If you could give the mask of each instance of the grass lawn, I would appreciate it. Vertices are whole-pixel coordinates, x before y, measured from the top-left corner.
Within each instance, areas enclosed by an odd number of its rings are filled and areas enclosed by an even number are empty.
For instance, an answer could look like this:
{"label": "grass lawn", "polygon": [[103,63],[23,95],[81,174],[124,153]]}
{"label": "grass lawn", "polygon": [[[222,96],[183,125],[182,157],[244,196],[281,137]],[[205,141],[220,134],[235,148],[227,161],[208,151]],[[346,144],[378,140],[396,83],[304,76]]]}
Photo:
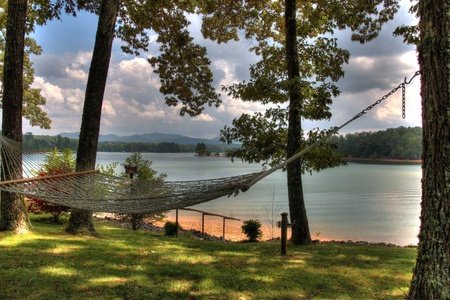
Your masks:
{"label": "grass lawn", "polygon": [[405,298],[416,257],[416,249],[370,245],[352,245],[332,243],[315,244],[310,246],[288,246],[288,255],[280,257],[280,244],[275,242],[247,243],[228,243],[197,240],[186,237],[167,237],[159,233],[123,229],[109,223],[96,221],[96,229],[104,238],[85,236],[73,236],[63,233],[64,225],[53,225],[37,222],[36,216],[31,216],[35,232],[15,236],[8,232],[0,232],[0,294],[2,299],[300,299],[357,299],[380,299]]}

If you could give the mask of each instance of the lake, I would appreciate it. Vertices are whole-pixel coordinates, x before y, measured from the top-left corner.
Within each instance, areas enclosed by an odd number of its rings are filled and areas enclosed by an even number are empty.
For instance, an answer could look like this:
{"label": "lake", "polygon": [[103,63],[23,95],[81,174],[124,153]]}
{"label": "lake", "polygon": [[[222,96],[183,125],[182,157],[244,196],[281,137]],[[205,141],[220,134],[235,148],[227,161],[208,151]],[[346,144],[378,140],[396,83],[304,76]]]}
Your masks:
{"label": "lake", "polygon": [[[348,166],[329,169],[310,175],[303,175],[304,194],[312,238],[393,243],[399,245],[416,245],[418,241],[422,173],[420,164],[380,164],[349,162]],[[275,218],[279,221],[281,212],[289,212],[287,198],[286,173],[279,170],[260,181],[248,191],[237,196],[224,197],[192,207],[197,209],[241,219],[258,219],[263,223],[268,223]],[[167,181],[174,181],[219,178],[261,171],[261,165],[250,164],[239,161],[231,162],[229,158],[217,157],[198,157],[191,153],[143,153],[142,158],[153,161],[152,168],[156,171],[167,174]],[[130,153],[106,153],[102,152],[97,154],[97,164],[106,165],[113,162],[123,163]],[[117,173],[124,172],[123,166],[119,165],[116,169]]]}

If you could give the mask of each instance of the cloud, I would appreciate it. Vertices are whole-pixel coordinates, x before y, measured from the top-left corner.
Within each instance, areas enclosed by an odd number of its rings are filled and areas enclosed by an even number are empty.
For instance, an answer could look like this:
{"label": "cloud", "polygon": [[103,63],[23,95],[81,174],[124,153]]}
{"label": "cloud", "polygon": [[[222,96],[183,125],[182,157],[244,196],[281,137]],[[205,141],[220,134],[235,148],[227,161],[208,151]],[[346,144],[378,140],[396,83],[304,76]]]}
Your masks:
{"label": "cloud", "polygon": [[64,100],[63,91],[60,87],[44,81],[45,80],[41,77],[36,77],[34,82],[33,87],[41,89],[41,95],[47,99],[47,102],[52,101],[62,103]]}
{"label": "cloud", "polygon": [[216,119],[210,115],[208,114],[201,114],[197,116],[192,119],[193,121],[198,122],[212,122],[216,121]]}
{"label": "cloud", "polygon": [[[101,129],[102,134],[114,133],[120,135],[155,132],[176,133],[197,137],[215,137],[225,125],[231,125],[232,120],[244,113],[252,114],[265,108],[260,103],[246,102],[232,99],[222,92],[222,86],[249,80],[249,66],[257,62],[258,57],[247,50],[253,45],[250,40],[233,41],[219,45],[202,37],[199,26],[201,19],[197,16],[190,16],[192,34],[196,42],[206,47],[214,75],[213,83],[217,92],[221,93],[222,103],[218,108],[206,107],[202,114],[196,117],[180,116],[180,107],[168,107],[165,103],[164,96],[159,92],[160,84],[159,78],[146,59],[157,54],[159,46],[153,37],[149,52],[139,57],[133,57],[119,52],[120,41],[114,41],[114,50],[110,65],[102,112]],[[35,68],[36,80],[34,86],[42,89],[42,95],[47,98],[47,104],[44,109],[53,121],[51,130],[41,130],[24,123],[24,132],[31,131],[36,134],[57,134],[64,131],[78,131],[80,127],[85,88],[91,59],[97,21],[97,17],[82,13],[81,19],[65,17],[62,22],[54,21],[36,31],[36,39],[43,47],[44,55],[31,57]],[[397,25],[414,23],[414,18],[406,14],[410,1],[402,1],[402,10],[395,19],[387,24],[378,38],[368,44],[362,45],[350,41],[350,32],[344,31],[337,33],[340,46],[351,51],[350,63],[345,66],[345,77],[337,83],[342,93],[334,102],[332,108],[333,116],[330,121],[312,122],[305,122],[303,127],[307,130],[316,127],[324,128],[340,125],[394,88],[418,69],[416,54],[414,47],[403,44],[401,38],[392,37],[392,32]],[[346,127],[343,132],[384,129],[390,127],[420,125],[420,86],[418,76],[407,89],[406,120],[401,119],[401,95],[399,91],[370,112]]]}

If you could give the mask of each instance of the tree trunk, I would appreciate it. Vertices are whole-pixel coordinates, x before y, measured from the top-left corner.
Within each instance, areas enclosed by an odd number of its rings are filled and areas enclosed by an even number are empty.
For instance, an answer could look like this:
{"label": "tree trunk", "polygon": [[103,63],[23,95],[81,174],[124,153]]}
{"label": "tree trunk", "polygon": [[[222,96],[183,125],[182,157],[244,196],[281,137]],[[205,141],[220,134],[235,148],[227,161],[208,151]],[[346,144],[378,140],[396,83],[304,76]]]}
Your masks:
{"label": "tree trunk", "polygon": [[[14,0],[8,2],[8,7],[6,31],[6,39],[4,60],[3,95],[2,134],[6,137],[22,143],[22,115],[23,93],[23,74],[24,52],[24,42],[26,21],[27,5],[27,0]],[[23,196],[11,193],[1,192],[1,199],[0,230],[10,230],[16,233],[31,230],[31,226],[26,209]],[[2,166],[8,166],[8,168],[2,168],[2,180],[9,180],[22,178],[22,160],[20,155],[20,161],[15,162],[7,160],[2,150],[1,154]]]}
{"label": "tree trunk", "polygon": [[449,73],[450,63],[449,54],[450,42],[448,38],[450,26],[450,5],[447,1],[423,0],[419,2],[420,30],[419,63],[422,71],[421,80],[423,143],[422,165],[423,175],[422,183],[421,224],[419,236],[418,254],[409,293],[409,299],[450,299],[450,155],[450,122]]}
{"label": "tree trunk", "polygon": [[[119,9],[120,0],[102,0],[94,49],[86,89],[82,120],[77,155],[77,171],[91,169],[95,169],[96,158],[103,100],[112,48],[115,31],[116,20]],[[75,234],[88,231],[95,235],[96,234],[92,219],[92,212],[78,209],[73,209],[70,216],[67,232]]]}
{"label": "tree trunk", "polygon": [[[296,0],[286,0],[285,13],[286,39],[286,60],[288,72],[289,86],[289,97],[290,99],[287,149],[287,157],[290,157],[300,150],[300,142],[302,137],[301,114],[302,99],[298,84],[300,80],[298,55],[297,46],[296,19]],[[287,165],[287,179],[290,217],[292,225],[292,234],[291,239],[294,244],[299,244],[306,245],[311,243],[311,239],[310,234],[304,199],[302,183],[302,163],[300,159]]]}

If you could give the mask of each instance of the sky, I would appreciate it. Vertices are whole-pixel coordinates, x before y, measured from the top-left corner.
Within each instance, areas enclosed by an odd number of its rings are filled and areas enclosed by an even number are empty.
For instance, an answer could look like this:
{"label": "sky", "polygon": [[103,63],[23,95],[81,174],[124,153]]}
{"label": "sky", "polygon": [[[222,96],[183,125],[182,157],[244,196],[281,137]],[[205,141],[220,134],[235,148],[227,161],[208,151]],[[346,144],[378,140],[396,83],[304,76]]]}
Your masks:
{"label": "sky", "polygon": [[[152,67],[146,60],[157,52],[158,45],[152,41],[148,52],[137,57],[121,53],[119,40],[114,41],[102,113],[101,134],[114,134],[122,136],[157,132],[171,134],[178,134],[200,138],[216,138],[225,125],[230,126],[234,118],[238,118],[242,113],[253,113],[265,109],[261,104],[247,103],[230,98],[221,91],[221,86],[249,80],[249,66],[257,62],[257,57],[248,51],[250,41],[231,42],[218,45],[202,38],[199,29],[200,20],[192,16],[190,30],[196,42],[206,47],[214,75],[214,85],[223,102],[219,108],[207,108],[198,117],[180,116],[178,107],[168,107],[164,102],[164,97],[159,91],[159,77],[152,72]],[[23,132],[31,132],[36,135],[55,135],[65,132],[76,132],[80,130],[85,90],[91,58],[98,16],[82,13],[76,18],[65,16],[62,21],[53,21],[37,29],[33,36],[43,48],[43,55],[31,57],[35,68],[35,82],[33,87],[42,89],[42,94],[48,101],[43,108],[52,120],[52,127],[49,131],[30,126],[26,119],[23,125]],[[351,51],[350,63],[345,66],[345,77],[338,82],[341,92],[332,105],[332,118],[326,121],[304,122],[304,130],[316,128],[327,129],[344,123],[365,108],[411,77],[419,69],[415,47],[403,44],[401,37],[392,37],[393,30],[399,25],[416,23],[414,17],[408,14],[410,0],[403,0],[401,9],[394,20],[386,24],[377,39],[364,45],[350,41],[350,32],[339,32],[337,36],[341,47]],[[418,75],[406,89],[406,118],[402,119],[401,90],[365,115],[345,127],[340,133],[381,130],[401,126],[421,126],[420,79]]]}

